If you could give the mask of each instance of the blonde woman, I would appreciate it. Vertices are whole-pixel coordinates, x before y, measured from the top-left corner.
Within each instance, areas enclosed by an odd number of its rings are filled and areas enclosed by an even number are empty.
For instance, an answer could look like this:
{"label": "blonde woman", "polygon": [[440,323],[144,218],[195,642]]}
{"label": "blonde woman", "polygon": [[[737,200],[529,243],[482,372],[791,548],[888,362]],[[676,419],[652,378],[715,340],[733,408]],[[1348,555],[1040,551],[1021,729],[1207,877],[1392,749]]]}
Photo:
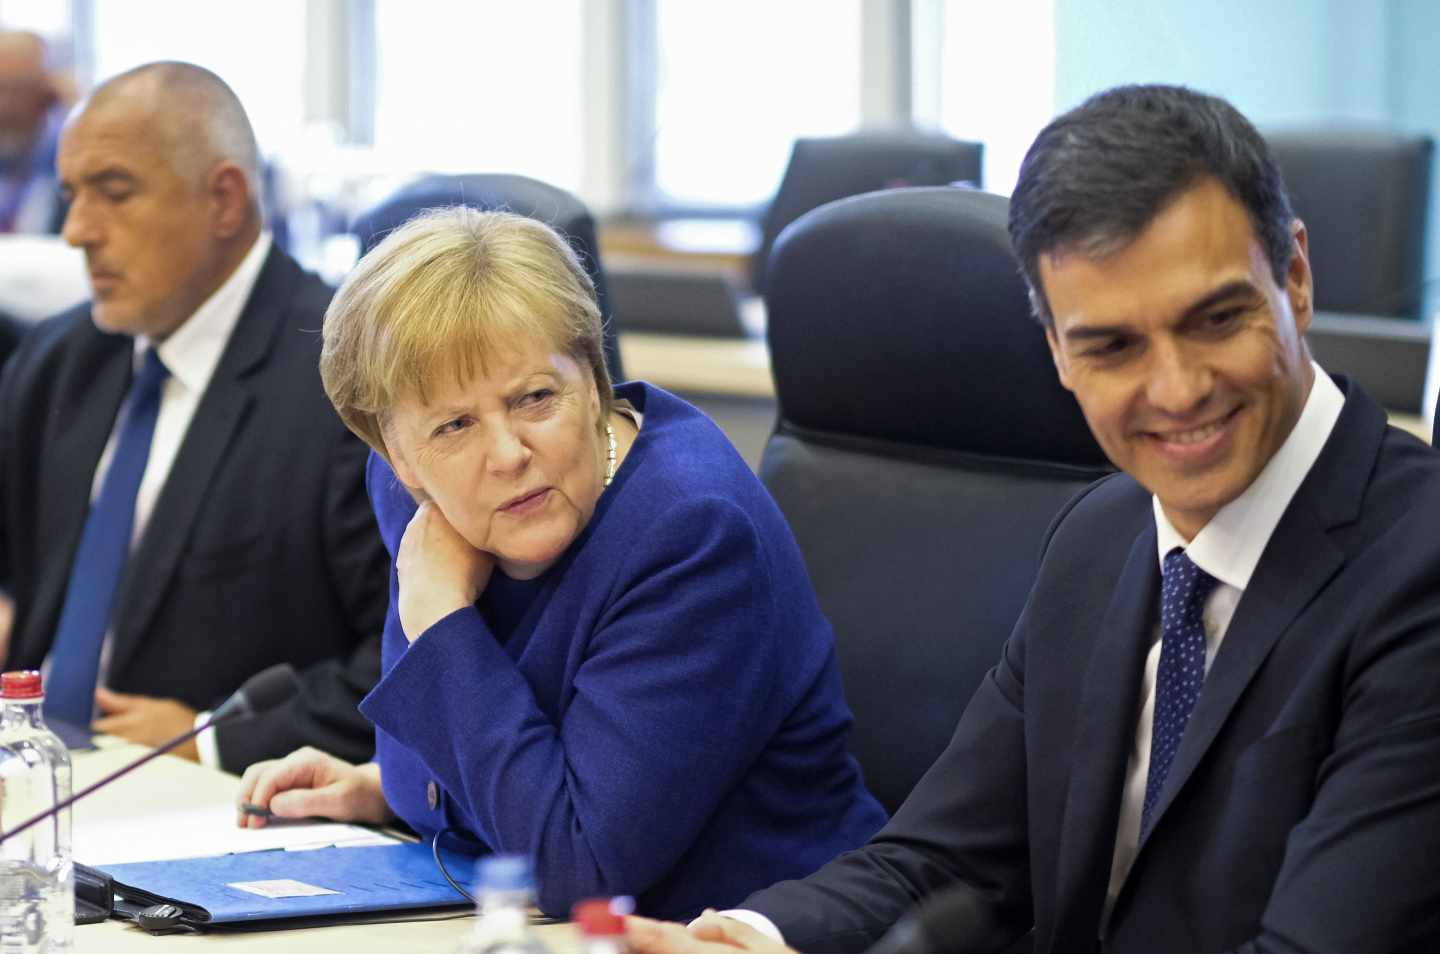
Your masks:
{"label": "blonde woman", "polygon": [[325,319],[322,376],[339,414],[373,449],[368,484],[382,534],[394,558],[381,680],[360,708],[377,726],[377,760],[359,768],[310,750],[247,771],[240,798],[283,817],[317,815],[379,823],[397,816],[422,834],[461,828],[488,850],[526,853],[535,860],[541,909],[559,915],[585,896],[633,894],[643,912],[675,917],[741,898],[778,879],[800,876],[872,835],[885,819],[844,747],[851,718],[842,696],[830,627],[819,610],[794,540],[769,495],[716,427],[693,407],[653,386],[633,381],[612,390],[602,355],[600,319],[588,277],[563,239],[537,221],[458,208],[425,214],[398,230],[362,260],[339,291]]}

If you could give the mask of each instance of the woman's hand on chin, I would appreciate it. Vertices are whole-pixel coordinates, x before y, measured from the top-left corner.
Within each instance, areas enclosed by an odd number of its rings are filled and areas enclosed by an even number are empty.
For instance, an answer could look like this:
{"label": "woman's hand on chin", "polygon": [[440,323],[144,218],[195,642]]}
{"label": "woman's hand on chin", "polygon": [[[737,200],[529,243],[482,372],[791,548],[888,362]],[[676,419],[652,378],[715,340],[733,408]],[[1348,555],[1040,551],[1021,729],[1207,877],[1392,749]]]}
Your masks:
{"label": "woman's hand on chin", "polygon": [[396,566],[399,579],[399,618],[406,637],[412,643],[436,622],[458,609],[473,605],[487,585],[495,564],[494,556],[474,548],[453,527],[434,503],[428,501],[421,504],[407,526],[397,553]]}

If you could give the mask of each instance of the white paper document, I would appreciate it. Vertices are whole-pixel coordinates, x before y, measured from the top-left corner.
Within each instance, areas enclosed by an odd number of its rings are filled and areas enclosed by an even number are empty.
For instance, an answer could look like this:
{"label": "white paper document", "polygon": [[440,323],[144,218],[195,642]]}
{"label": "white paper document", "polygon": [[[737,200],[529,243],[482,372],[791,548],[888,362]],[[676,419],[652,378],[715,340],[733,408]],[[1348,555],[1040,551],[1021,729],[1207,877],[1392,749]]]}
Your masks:
{"label": "white paper document", "polygon": [[99,819],[87,822],[83,805],[78,806],[73,828],[73,858],[90,866],[199,857],[276,849],[299,850],[337,845],[352,846],[389,844],[396,839],[355,825],[321,822],[273,822],[260,829],[237,828],[235,806],[225,804],[201,808],[159,811],[126,819],[123,824]]}
{"label": "white paper document", "polygon": [[339,894],[340,892],[290,879],[229,883],[227,887],[234,888],[271,899],[333,895]]}

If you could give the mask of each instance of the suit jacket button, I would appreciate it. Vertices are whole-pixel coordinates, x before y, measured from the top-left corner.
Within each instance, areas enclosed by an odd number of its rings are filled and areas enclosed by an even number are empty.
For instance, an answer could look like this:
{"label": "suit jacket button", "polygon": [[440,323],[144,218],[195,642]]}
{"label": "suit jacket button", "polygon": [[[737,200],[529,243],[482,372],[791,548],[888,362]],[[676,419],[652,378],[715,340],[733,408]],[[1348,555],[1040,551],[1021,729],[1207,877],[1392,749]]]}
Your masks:
{"label": "suit jacket button", "polygon": [[439,803],[439,791],[436,782],[432,780],[426,785],[426,798],[428,806],[431,810],[435,810]]}

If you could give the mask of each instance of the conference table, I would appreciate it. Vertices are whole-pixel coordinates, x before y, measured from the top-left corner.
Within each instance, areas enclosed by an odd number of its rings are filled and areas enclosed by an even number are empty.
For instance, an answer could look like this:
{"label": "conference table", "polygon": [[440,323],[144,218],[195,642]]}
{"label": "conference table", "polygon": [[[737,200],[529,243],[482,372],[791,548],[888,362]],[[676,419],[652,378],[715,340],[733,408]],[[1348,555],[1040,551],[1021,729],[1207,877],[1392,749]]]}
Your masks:
{"label": "conference table", "polygon": [[705,338],[683,335],[646,334],[626,331],[618,338],[621,356],[627,377],[643,380],[680,394],[714,394],[744,397],[773,399],[775,395],[769,352],[765,341],[760,338]]}
{"label": "conference table", "polygon": [[[274,930],[234,929],[152,936],[126,920],[76,926],[74,951],[78,954],[178,954],[188,951],[221,951],[229,953],[341,950],[346,954],[453,953],[475,922],[469,911],[459,909],[445,912],[392,912],[384,916],[389,923],[348,923]],[[108,839],[126,832],[126,826],[152,825],[156,817],[193,815],[197,810],[233,806],[239,778],[171,756],[163,756],[75,805],[76,858],[83,862],[87,834],[93,846],[101,833]],[[95,751],[74,753],[74,784],[77,791],[148,751],[142,746],[101,738]],[[555,954],[571,954],[579,948],[577,931],[569,924],[541,924],[535,928]]]}

